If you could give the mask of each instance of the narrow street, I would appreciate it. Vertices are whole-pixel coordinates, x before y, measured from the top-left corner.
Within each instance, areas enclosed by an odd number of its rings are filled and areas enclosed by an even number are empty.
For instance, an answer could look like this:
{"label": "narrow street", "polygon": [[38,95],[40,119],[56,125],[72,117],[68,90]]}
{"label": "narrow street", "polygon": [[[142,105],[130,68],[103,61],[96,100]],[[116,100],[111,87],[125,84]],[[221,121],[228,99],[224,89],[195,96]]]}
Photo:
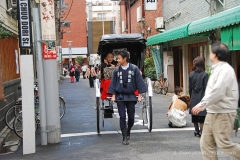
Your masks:
{"label": "narrow street", "polygon": [[[163,95],[154,95],[153,100],[153,129],[151,133],[149,133],[146,126],[142,126],[141,115],[141,109],[136,108],[136,116],[135,125],[133,128],[130,141],[130,145],[126,146],[121,144],[122,137],[119,130],[119,117],[116,109],[112,119],[105,119],[105,125],[103,129],[101,126],[101,133],[99,136],[96,131],[96,111],[94,110],[95,104],[95,88],[89,88],[88,79],[80,79],[80,82],[70,83],[70,78],[65,78],[64,83],[59,85],[61,94],[64,98],[66,103],[66,113],[61,121],[62,141],[60,144],[41,146],[40,139],[40,131],[38,130],[36,134],[37,143],[36,150],[36,154],[22,156],[22,145],[19,146],[18,150],[14,153],[6,155],[1,155],[0,159],[6,159],[10,160],[21,159],[33,159],[37,160],[44,159],[49,159],[54,160],[60,159],[83,160],[96,160],[100,159],[107,160],[113,159],[118,160],[124,159],[133,160],[157,160],[161,159],[166,160],[184,160],[189,159],[200,160],[202,159],[199,145],[199,138],[194,136],[193,131],[193,127],[190,116],[188,115],[187,126],[183,128],[168,128],[168,122],[166,115],[171,98]],[[228,159],[232,159],[222,152],[219,152],[219,156],[221,160]],[[239,142],[239,137],[231,136],[235,142]]]}

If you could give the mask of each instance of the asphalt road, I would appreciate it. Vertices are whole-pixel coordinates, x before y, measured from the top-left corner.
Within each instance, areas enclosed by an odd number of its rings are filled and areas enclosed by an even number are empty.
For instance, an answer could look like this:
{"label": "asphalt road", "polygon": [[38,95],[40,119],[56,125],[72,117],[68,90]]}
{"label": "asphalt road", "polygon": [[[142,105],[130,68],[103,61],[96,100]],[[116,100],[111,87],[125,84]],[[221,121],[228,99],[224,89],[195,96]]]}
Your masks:
{"label": "asphalt road", "polygon": [[[65,159],[76,160],[124,160],[189,160],[202,160],[199,144],[199,138],[194,136],[193,131],[194,131],[190,115],[187,119],[187,126],[182,128],[169,128],[166,113],[172,98],[162,95],[153,95],[153,129],[151,133],[148,132],[147,127],[142,125],[142,113],[140,108],[136,108],[135,125],[132,130],[130,145],[124,146],[121,142],[122,138],[119,127],[119,117],[116,109],[112,119],[104,119],[104,129],[101,125],[101,133],[99,136],[96,131],[96,111],[94,108],[96,103],[95,88],[89,88],[88,79],[82,79],[81,76],[80,82],[70,83],[70,79],[66,78],[63,83],[59,85],[61,94],[64,98],[66,103],[66,113],[61,122],[61,144],[50,144],[46,146],[40,146],[40,131],[37,131],[36,136],[36,153],[29,155],[22,155],[22,146],[14,153],[6,155],[1,155],[0,159],[17,160],[25,159],[44,160],[42,159],[53,160]],[[227,160],[231,159],[229,156],[219,150],[219,160]],[[239,137],[232,136],[233,141],[239,143]]]}

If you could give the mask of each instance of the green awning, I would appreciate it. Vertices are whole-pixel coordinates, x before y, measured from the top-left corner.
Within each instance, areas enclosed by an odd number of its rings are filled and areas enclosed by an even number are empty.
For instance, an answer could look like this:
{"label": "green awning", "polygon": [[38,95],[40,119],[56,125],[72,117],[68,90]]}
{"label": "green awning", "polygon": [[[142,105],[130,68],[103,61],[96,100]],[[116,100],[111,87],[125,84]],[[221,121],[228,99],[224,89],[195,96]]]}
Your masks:
{"label": "green awning", "polygon": [[240,24],[237,24],[232,26],[221,28],[221,42],[226,44],[230,50],[240,50]]}
{"label": "green awning", "polygon": [[208,17],[192,22],[189,26],[188,30],[188,34],[191,35],[212,30],[219,28],[225,27],[227,26],[236,24],[240,22],[240,6],[233,8]]}
{"label": "green awning", "polygon": [[156,35],[152,36],[148,38],[147,39],[146,45],[148,46],[153,45],[159,44],[160,43],[169,41],[185,37],[189,36],[188,35],[188,27],[190,23],[167,31],[166,31],[162,33],[160,33]]}

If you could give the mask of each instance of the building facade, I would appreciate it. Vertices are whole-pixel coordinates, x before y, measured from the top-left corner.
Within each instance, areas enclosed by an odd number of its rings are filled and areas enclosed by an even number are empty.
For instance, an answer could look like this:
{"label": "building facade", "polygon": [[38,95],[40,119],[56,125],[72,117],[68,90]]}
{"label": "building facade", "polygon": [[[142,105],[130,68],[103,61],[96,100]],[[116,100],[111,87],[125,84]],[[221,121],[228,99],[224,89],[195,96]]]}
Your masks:
{"label": "building facade", "polygon": [[62,41],[61,40],[62,52],[62,57],[63,65],[66,66],[68,65],[69,61],[74,61],[74,57],[82,55],[86,57],[87,53],[88,55],[87,46],[87,31],[86,22],[85,1],[78,1],[64,0],[62,5],[61,14],[61,20],[60,18],[61,23]]}
{"label": "building facade", "polygon": [[96,54],[97,52],[98,46],[100,39],[101,36],[105,34],[119,34],[120,32],[120,9],[116,1],[106,0],[90,0],[86,1],[86,6],[87,24],[88,44],[88,51],[89,55]]}
{"label": "building facade", "polygon": [[159,29],[161,29],[156,26],[156,18],[162,18],[162,0],[160,0],[156,1],[157,5],[156,10],[145,10],[144,4],[148,1],[146,0],[131,0],[127,1],[123,0],[120,0],[119,2],[120,8],[121,22],[122,30],[121,28],[122,33],[141,33],[146,38],[152,35],[154,35],[159,33]]}
{"label": "building facade", "polygon": [[[21,79],[20,81],[20,70],[19,55],[18,38],[18,34],[17,13],[16,6],[15,4],[11,4],[10,1],[6,0],[0,0],[0,73],[3,79],[3,82],[5,97],[7,101],[6,102],[2,101],[0,101],[0,133],[6,127],[5,120],[5,114],[8,109],[16,103],[14,102],[18,99],[19,95],[18,87],[20,86]],[[2,31],[4,30],[11,34],[7,36],[4,35]]]}
{"label": "building facade", "polygon": [[[165,76],[169,80],[170,91],[173,91],[175,86],[183,87],[184,94],[188,94],[188,75],[192,70],[194,57],[200,56],[205,59],[206,67],[211,66],[209,55],[211,48],[211,44],[215,41],[221,41],[229,44],[234,45],[231,50],[231,57],[229,62],[234,68],[239,79],[239,53],[240,47],[239,40],[240,39],[230,35],[236,35],[238,31],[240,19],[240,0],[234,0],[222,1],[218,0],[202,1],[186,0],[163,0],[162,5],[164,25],[164,32],[155,36],[149,37],[147,44],[151,46],[159,45],[162,49],[163,55],[163,64]],[[231,41],[227,40],[226,36],[230,36]],[[152,43],[154,40],[156,43]],[[231,33],[236,32],[236,34]]]}

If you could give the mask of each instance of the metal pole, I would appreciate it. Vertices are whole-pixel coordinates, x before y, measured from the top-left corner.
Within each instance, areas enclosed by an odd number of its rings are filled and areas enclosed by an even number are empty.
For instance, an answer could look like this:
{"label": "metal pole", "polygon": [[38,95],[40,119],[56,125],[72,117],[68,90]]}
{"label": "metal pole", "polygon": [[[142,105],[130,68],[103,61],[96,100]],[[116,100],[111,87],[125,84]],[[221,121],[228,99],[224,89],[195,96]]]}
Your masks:
{"label": "metal pole", "polygon": [[103,0],[102,1],[102,22],[103,34],[104,36],[104,26],[103,13]]}
{"label": "metal pole", "polygon": [[113,11],[116,9],[115,8],[115,2],[112,2],[112,12],[113,26],[113,35],[115,32],[115,26],[114,21],[115,23],[114,18],[114,13],[118,13]]}
{"label": "metal pole", "polygon": [[47,136],[46,129],[47,131],[46,114],[45,97],[44,93],[45,93],[44,85],[44,81],[43,74],[44,76],[43,69],[42,53],[41,44],[41,30],[40,21],[39,8],[33,8],[32,10],[34,26],[34,34],[36,51],[37,65],[38,84],[39,96],[39,102],[40,116],[41,124],[40,122],[41,134],[41,145],[47,145]]}
{"label": "metal pole", "polygon": [[130,0],[128,0],[128,4],[129,12],[129,30],[128,30],[130,34],[131,32],[131,17],[130,4]]}
{"label": "metal pole", "polygon": [[69,62],[68,69],[70,66],[70,43],[68,43],[69,53]]}
{"label": "metal pole", "polygon": [[71,63],[73,63],[72,60],[72,47],[71,49],[72,45],[71,43],[70,46],[70,57]]}
{"label": "metal pole", "polygon": [[[43,59],[44,81],[45,95],[46,103],[46,111],[47,131],[47,135],[48,143],[60,143],[61,141],[61,132],[60,121],[59,100],[59,95],[58,78],[57,59],[54,59],[54,57],[49,58],[48,56],[46,59]],[[55,18],[54,19],[49,19],[47,22],[43,20],[43,14],[40,15],[42,15],[41,19],[42,35],[42,39],[47,43],[43,45],[45,45],[50,43],[55,44],[56,44],[56,37]],[[52,4],[51,6],[46,4],[45,9],[50,7],[54,16],[55,17],[55,12],[54,6],[56,6]],[[40,3],[47,3],[50,1],[44,0],[40,0]],[[40,9],[44,11],[44,6],[41,5]],[[48,46],[45,46],[47,51],[44,53],[48,52]],[[50,14],[49,12],[46,14]],[[51,46],[54,47],[56,46]]]}

